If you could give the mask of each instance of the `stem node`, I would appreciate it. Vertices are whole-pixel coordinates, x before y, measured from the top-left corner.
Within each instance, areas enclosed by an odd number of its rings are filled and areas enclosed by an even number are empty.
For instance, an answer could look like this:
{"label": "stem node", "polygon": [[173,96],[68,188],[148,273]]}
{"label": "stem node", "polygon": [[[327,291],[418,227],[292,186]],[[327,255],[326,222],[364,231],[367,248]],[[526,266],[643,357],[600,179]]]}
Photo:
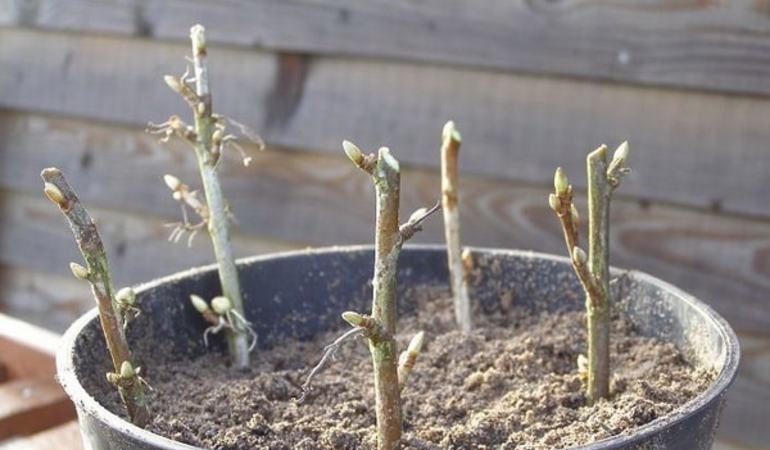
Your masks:
{"label": "stem node", "polygon": [[[121,373],[123,367],[127,365],[132,367],[130,350],[125,335],[123,320],[120,310],[120,304],[113,287],[104,245],[93,220],[81,203],[61,172],[55,168],[47,168],[42,171],[41,176],[44,182],[44,192],[59,208],[68,221],[78,247],[86,263],[86,267],[76,263],[70,263],[70,268],[76,278],[87,280],[90,284],[92,292],[97,304],[101,325],[112,361],[115,373]],[[144,426],[150,418],[148,404],[142,383],[132,383],[123,385],[118,384],[119,393],[128,413],[129,419],[138,426]]]}

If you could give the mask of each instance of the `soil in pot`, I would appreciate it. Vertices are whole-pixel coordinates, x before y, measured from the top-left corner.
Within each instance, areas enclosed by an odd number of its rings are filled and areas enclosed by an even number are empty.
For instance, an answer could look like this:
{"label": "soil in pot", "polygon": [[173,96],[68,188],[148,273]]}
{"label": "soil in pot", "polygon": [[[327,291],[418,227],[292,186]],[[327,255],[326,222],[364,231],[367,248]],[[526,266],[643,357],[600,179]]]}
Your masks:
{"label": "soil in pot", "polygon": [[[451,303],[444,289],[422,288],[409,291],[417,313],[401,318],[399,339],[402,349],[417,330],[426,330],[426,345],[404,391],[404,449],[554,449],[576,446],[630,431],[674,410],[707,388],[715,374],[692,368],[674,346],[638,334],[622,316],[613,317],[613,398],[588,407],[575,361],[585,347],[584,313],[575,311],[540,312],[514,307],[509,296],[503,296],[495,310],[477,313],[478,329],[466,337],[455,330]],[[196,360],[155,365],[147,381],[151,384],[154,418],[149,430],[181,442],[212,449],[329,450],[360,450],[376,448],[373,441],[374,420],[371,364],[365,342],[350,342],[340,349],[336,359],[315,380],[306,400],[299,404],[300,388],[310,368],[317,363],[324,345],[339,335],[343,328],[309,341],[287,339],[257,353],[250,370],[227,369],[220,354],[212,353]],[[114,393],[103,391],[110,410],[119,411]]]}

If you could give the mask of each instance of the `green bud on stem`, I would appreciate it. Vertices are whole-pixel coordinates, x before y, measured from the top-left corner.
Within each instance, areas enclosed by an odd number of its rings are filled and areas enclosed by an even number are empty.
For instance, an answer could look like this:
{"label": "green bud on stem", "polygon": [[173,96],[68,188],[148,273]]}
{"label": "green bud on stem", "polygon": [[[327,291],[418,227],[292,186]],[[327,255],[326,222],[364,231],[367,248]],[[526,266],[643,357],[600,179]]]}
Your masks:
{"label": "green bud on stem", "polygon": [[85,267],[79,264],[74,262],[70,262],[70,269],[74,277],[81,280],[87,280],[90,274],[89,270]]}
{"label": "green bud on stem", "polygon": [[210,310],[209,306],[204,299],[197,295],[193,294],[189,296],[192,304],[197,311],[202,314]]}
{"label": "green bud on stem", "polygon": [[580,266],[584,266],[588,260],[587,255],[584,250],[579,247],[575,246],[572,253],[572,259],[575,265]]}
{"label": "green bud on stem", "polygon": [[359,167],[363,163],[364,157],[362,152],[356,145],[349,141],[344,140],[342,144],[345,153],[350,160]]}
{"label": "green bud on stem", "polygon": [[131,361],[126,360],[121,364],[120,371],[120,377],[124,379],[128,379],[134,377],[136,373],[133,366],[130,362]]}
{"label": "green bud on stem", "polygon": [[165,183],[171,191],[177,191],[181,185],[181,181],[175,176],[170,174],[163,175],[163,179]]}
{"label": "green bud on stem", "polygon": [[555,191],[556,195],[560,196],[567,195],[569,188],[569,181],[564,171],[561,167],[558,167],[555,172],[554,177],[554,183]]}
{"label": "green bud on stem", "polygon": [[342,318],[351,325],[355,327],[359,327],[363,326],[365,320],[364,316],[356,312],[351,311],[347,311],[342,313]]}
{"label": "green bud on stem", "polygon": [[552,193],[550,195],[549,193],[548,201],[550,208],[554,211],[558,213],[560,209],[560,205],[561,203],[557,195]]}
{"label": "green bud on stem", "polygon": [[230,300],[226,297],[222,296],[217,296],[212,299],[211,304],[211,308],[219,315],[224,315],[232,309],[232,304]]}
{"label": "green bud on stem", "polygon": [[128,305],[135,305],[136,294],[132,287],[124,287],[117,292],[115,297],[118,302]]}

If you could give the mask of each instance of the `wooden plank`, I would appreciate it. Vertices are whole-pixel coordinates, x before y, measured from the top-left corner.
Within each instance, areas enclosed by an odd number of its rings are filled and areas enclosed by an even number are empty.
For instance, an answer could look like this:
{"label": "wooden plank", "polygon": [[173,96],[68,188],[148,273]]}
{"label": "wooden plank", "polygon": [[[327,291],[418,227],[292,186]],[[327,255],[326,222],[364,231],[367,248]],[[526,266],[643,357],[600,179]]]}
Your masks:
{"label": "wooden plank", "polygon": [[[55,272],[38,271],[0,264],[0,311],[34,325],[58,332],[64,332],[69,325],[86,311],[95,306],[88,285],[75,279],[61,268]],[[18,358],[30,350],[26,344],[20,346],[14,339],[28,334],[14,333],[11,338],[0,335],[0,347],[3,353],[0,357],[0,362],[6,360],[13,364],[20,362],[25,365],[29,357]],[[51,369],[47,372],[53,375],[55,371],[52,356],[55,350],[55,346],[42,362]],[[38,366],[33,364],[33,371],[27,370],[26,375],[18,373],[18,365],[14,370],[18,376],[30,376]],[[9,343],[18,351],[10,351],[7,347]]]}
{"label": "wooden plank", "polygon": [[717,438],[713,445],[712,450],[766,450],[770,449],[770,447],[765,446],[761,447],[751,446],[746,446],[739,443],[735,443],[724,439]]}
{"label": "wooden plank", "polygon": [[770,446],[770,432],[767,427],[767,406],[770,398],[770,341],[765,334],[740,333],[739,337],[741,344],[741,363],[737,380],[730,389],[722,416],[718,444],[714,449],[733,450],[768,450]]}
{"label": "wooden plank", "polygon": [[724,90],[734,92],[770,93],[770,28],[767,16],[769,1],[703,3],[698,1],[635,0],[626,2],[521,0],[515,1],[477,0],[471,5],[461,0],[423,0],[419,2],[382,0],[318,2],[314,0],[238,0],[214,3],[204,0],[115,0],[99,2],[88,0],[5,0],[6,8],[0,8],[0,24],[59,30],[120,33],[134,36],[185,39],[192,24],[201,22],[209,27],[212,40],[225,43],[310,54],[365,56],[585,77],[632,82]]}
{"label": "wooden plank", "polygon": [[[134,284],[188,268],[211,263],[214,257],[209,242],[204,236],[196,237],[190,249],[183,244],[174,244],[166,242],[169,230],[164,221],[91,207],[90,212],[97,221],[107,249],[116,286]],[[57,210],[45,199],[37,195],[28,196],[9,193],[0,193],[0,230],[0,263],[68,276],[68,262],[81,260],[69,230]],[[296,248],[298,244],[290,244],[236,235],[233,240],[237,255],[243,256]]]}
{"label": "wooden plank", "polygon": [[[0,114],[0,188],[31,193],[41,199],[38,172],[45,166],[58,166],[65,172],[83,199],[98,218],[97,206],[119,208],[125,212],[162,217],[164,221],[179,220],[180,210],[162,181],[163,174],[172,173],[193,186],[200,186],[194,154],[180,142],[173,141],[167,145],[158,143],[157,139],[137,130],[90,124],[84,121],[62,120],[39,116],[20,116]],[[271,240],[279,239],[269,250],[293,247],[306,243],[332,242],[342,236],[349,236],[350,241],[365,242],[371,231],[360,227],[371,218],[370,208],[358,207],[368,200],[362,199],[351,205],[350,198],[360,191],[366,192],[370,183],[343,159],[276,149],[258,154],[251,148],[255,158],[250,167],[244,168],[234,156],[222,164],[222,180],[226,194],[238,221],[237,228],[251,235],[264,235]],[[44,214],[59,226],[48,204],[41,203],[41,207],[28,215]],[[10,216],[19,216],[24,209],[8,207]],[[168,230],[157,226],[155,239],[161,238]],[[244,255],[259,248],[244,248],[237,253]],[[59,233],[64,240],[67,230],[63,225]],[[22,228],[24,217],[19,217],[15,222]],[[1,242],[17,245],[8,237]],[[196,244],[201,246],[205,239],[196,238]],[[337,213],[348,218],[347,222],[339,219]],[[172,253],[186,254],[181,248]],[[74,247],[69,254],[76,255]]]}
{"label": "wooden plank", "polygon": [[[350,138],[370,150],[387,143],[404,162],[432,168],[437,166],[437,141],[444,119],[455,118],[465,137],[465,156],[462,163],[464,172],[545,184],[556,165],[563,165],[578,185],[583,185],[583,155],[602,141],[612,145],[627,137],[631,141],[634,172],[625,185],[623,194],[770,218],[765,195],[770,189],[770,159],[765,157],[770,131],[763,118],[770,116],[770,102],[758,99],[636,88],[559,79],[537,78],[419,65],[360,61],[336,58],[306,59],[230,49],[217,49],[211,52],[217,108],[259,130],[271,144],[338,153],[341,139]],[[0,106],[53,112],[136,125],[186,109],[163,84],[160,74],[177,72],[188,46],[136,40],[56,34],[0,29],[0,64],[9,69],[0,73]],[[25,136],[5,125],[3,146],[17,146]],[[88,142],[93,154],[105,142],[96,140]],[[67,139],[78,138],[79,130],[69,130]]]}
{"label": "wooden plank", "polygon": [[[55,372],[54,356],[58,342],[58,335],[0,313],[0,366],[4,366],[6,378],[12,378],[45,377],[53,379]],[[0,292],[7,293],[6,279],[3,275],[4,271],[0,267]],[[0,305],[5,305],[2,301],[5,297],[0,293]]]}
{"label": "wooden plank", "polygon": [[0,385],[0,440],[16,435],[30,434],[67,422],[75,417],[74,407],[62,389],[52,377],[47,378],[23,379],[16,380]]}
{"label": "wooden plank", "polygon": [[57,450],[61,449],[72,450],[83,450],[84,448],[77,421],[72,421],[35,434],[31,436],[27,437],[16,438],[0,444],[0,450]]}
{"label": "wooden plank", "polygon": [[[78,257],[55,211],[39,195],[38,169],[49,164],[62,167],[103,225],[116,273],[122,282],[134,282],[211,260],[205,239],[195,240],[202,253],[159,245],[166,233],[161,221],[149,222],[144,215],[173,218],[178,214],[173,201],[165,195],[160,177],[172,167],[174,173],[194,183],[194,155],[175,144],[168,150],[141,133],[131,130],[35,116],[27,119],[20,128],[6,127],[2,133],[12,145],[0,151],[0,188],[33,192],[34,197],[11,194],[1,197],[0,262],[47,272],[66,274],[66,262]],[[614,239],[616,263],[657,273],[707,299],[712,299],[722,312],[744,324],[746,330],[764,331],[770,323],[763,291],[770,288],[770,230],[765,222],[743,220],[643,202],[620,200],[615,205]],[[235,163],[224,164],[223,183],[238,218],[241,232],[273,239],[312,244],[366,243],[371,239],[372,213],[371,185],[343,156],[329,157],[295,151],[272,150],[255,156],[253,167],[244,168]],[[563,251],[556,220],[545,204],[547,189],[470,176],[463,176],[463,219],[468,244],[532,248],[559,253]],[[440,193],[437,173],[407,168],[403,177],[404,211],[434,202]],[[425,242],[442,242],[438,221],[432,221],[419,239]],[[257,244],[237,244],[239,256],[259,251]],[[116,206],[142,216],[111,211]],[[468,152],[461,155],[461,167],[468,158]]]}
{"label": "wooden plank", "polygon": [[[161,224],[147,225],[146,213],[169,218],[175,214],[173,202],[164,203],[159,177],[172,164],[183,178],[195,176],[192,155],[173,145],[169,151],[135,130],[31,115],[17,134],[35,137],[29,143],[1,152],[0,186],[17,191],[0,196],[0,263],[22,265],[43,273],[54,271],[65,277],[68,251],[74,251],[65,227],[61,227],[52,208],[37,195],[39,168],[52,162],[65,168],[99,220],[110,233],[109,242],[125,241],[125,255],[114,264],[122,272],[151,277],[195,263],[160,253],[189,255],[186,250],[165,248]],[[765,294],[770,288],[770,228],[766,223],[682,208],[620,198],[613,204],[612,263],[648,271],[689,291],[713,305],[736,328],[745,344],[754,342],[757,349],[770,348],[770,311]],[[225,164],[224,180],[243,232],[292,241],[302,239],[315,245],[369,242],[373,225],[371,183],[341,156],[331,157],[297,151],[276,150],[255,156],[254,167]],[[471,176],[462,177],[461,210],[465,241],[470,245],[530,248],[560,254],[564,251],[557,220],[544,203],[549,189]],[[767,353],[758,349],[755,356],[748,356],[730,400],[736,413],[725,416],[722,434],[728,441],[758,448],[768,440],[764,428],[756,424],[770,400],[770,380],[766,379]],[[403,180],[404,212],[436,200],[440,188],[437,173],[405,166]],[[432,220],[416,240],[422,242],[442,242],[440,221]],[[249,254],[247,247],[238,244],[238,254]],[[117,205],[130,213],[116,213],[110,209]],[[207,250],[200,262],[211,260]],[[583,199],[579,198],[580,210],[585,211]],[[469,156],[461,155],[461,166]]]}

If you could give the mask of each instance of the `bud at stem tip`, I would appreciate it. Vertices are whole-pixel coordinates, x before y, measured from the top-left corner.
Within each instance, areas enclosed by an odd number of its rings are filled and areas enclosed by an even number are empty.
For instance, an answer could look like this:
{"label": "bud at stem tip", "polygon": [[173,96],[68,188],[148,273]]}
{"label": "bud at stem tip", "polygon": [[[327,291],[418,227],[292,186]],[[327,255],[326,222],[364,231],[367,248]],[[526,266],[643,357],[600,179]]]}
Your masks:
{"label": "bud at stem tip", "polygon": [[561,167],[558,167],[555,172],[554,177],[554,186],[556,195],[561,196],[567,194],[569,187],[569,181],[564,171]]}
{"label": "bud at stem tip", "polygon": [[462,137],[460,133],[456,128],[454,121],[449,120],[445,125],[442,131],[442,139],[445,141],[450,139],[458,142],[462,142]]}
{"label": "bud at stem tip", "polygon": [[357,165],[360,165],[362,162],[364,157],[362,152],[356,145],[349,141],[344,140],[342,144],[344,150],[348,158]]}
{"label": "bud at stem tip", "polygon": [[169,189],[173,191],[177,191],[181,185],[181,184],[180,180],[176,177],[170,174],[167,174],[163,176],[163,178],[165,183],[168,187]]}
{"label": "bud at stem tip", "polygon": [[44,193],[51,201],[60,206],[65,202],[64,196],[59,188],[53,184],[45,181],[44,188]]}

